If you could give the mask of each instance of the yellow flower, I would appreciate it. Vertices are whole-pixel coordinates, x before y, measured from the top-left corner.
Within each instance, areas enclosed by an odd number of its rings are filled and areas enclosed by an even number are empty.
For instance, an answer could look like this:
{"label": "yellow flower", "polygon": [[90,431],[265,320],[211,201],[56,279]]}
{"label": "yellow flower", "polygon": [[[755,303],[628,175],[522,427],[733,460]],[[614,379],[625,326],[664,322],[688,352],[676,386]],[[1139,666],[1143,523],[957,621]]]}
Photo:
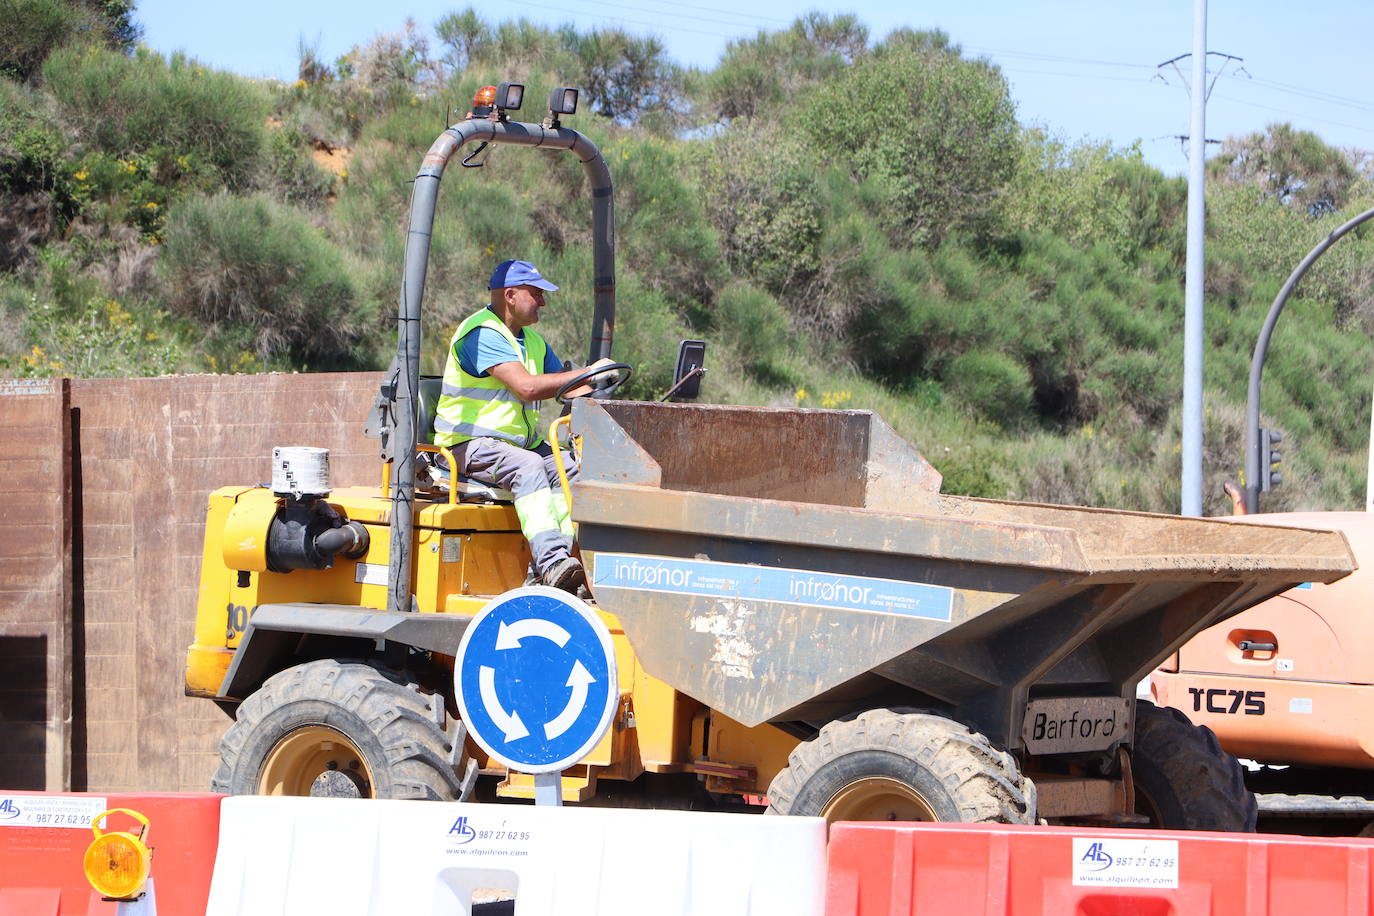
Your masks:
{"label": "yellow flower", "polygon": [[794,395],[796,402],[799,404],[807,398],[807,391],[803,388],[798,388]]}
{"label": "yellow flower", "polygon": [[75,173],[73,177],[79,181],[84,181],[88,178],[88,173],[84,170],[80,170]]}
{"label": "yellow flower", "polygon": [[154,210],[158,209],[159,205],[153,201],[149,201],[144,205],[145,209]]}
{"label": "yellow flower", "polygon": [[307,87],[307,82],[303,79],[299,79],[293,84],[293,88],[299,89],[303,89]]}
{"label": "yellow flower", "polygon": [[348,177],[348,171],[346,168],[339,171],[338,176],[341,180],[346,180]]}

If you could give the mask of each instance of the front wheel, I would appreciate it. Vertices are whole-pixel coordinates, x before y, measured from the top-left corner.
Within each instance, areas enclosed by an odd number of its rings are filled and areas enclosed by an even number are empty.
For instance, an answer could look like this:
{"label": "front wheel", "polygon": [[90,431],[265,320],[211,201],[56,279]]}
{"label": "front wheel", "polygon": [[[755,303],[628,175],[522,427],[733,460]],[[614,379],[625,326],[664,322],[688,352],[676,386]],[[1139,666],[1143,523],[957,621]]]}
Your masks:
{"label": "front wheel", "polygon": [[368,664],[325,659],[296,666],[272,676],[240,706],[237,719],[220,742],[221,762],[212,780],[213,791],[235,794],[462,800],[470,795],[476,775],[476,762],[462,755],[465,731],[456,720],[446,735],[443,729],[443,697],[421,694],[415,687],[394,681]]}
{"label": "front wheel", "polygon": [[1254,795],[1245,787],[1243,770],[1236,758],[1223,750],[1212,730],[1195,725],[1178,709],[1137,700],[1135,733],[1131,760],[1138,813],[1147,816],[1153,827],[1234,832],[1255,832],[1258,808]]}
{"label": "front wheel", "polygon": [[769,813],[826,817],[827,821],[923,821],[1030,824],[1035,821],[1035,791],[1010,754],[995,749],[984,736],[940,715],[878,708],[848,720],[836,720],[825,725],[815,738],[800,744],[789,757],[789,765],[776,776],[768,791]]}

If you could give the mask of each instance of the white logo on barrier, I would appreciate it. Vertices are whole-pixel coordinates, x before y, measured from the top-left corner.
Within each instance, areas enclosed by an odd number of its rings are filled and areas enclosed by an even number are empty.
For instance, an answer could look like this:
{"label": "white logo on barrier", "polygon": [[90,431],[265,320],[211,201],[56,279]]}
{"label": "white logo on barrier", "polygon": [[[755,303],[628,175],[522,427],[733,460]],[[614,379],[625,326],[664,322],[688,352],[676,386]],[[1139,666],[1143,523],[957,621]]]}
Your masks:
{"label": "white logo on barrier", "polygon": [[37,796],[12,795],[0,797],[0,827],[37,827],[83,829],[90,829],[93,819],[108,810],[106,799],[81,796]]}
{"label": "white logo on barrier", "polygon": [[450,829],[448,833],[449,838],[454,840],[455,845],[463,845],[469,843],[476,838],[476,831],[468,823],[468,818],[465,816],[459,816]]}
{"label": "white logo on barrier", "polygon": [[1149,840],[1099,839],[1075,837],[1073,841],[1073,885],[1079,886],[1178,888],[1178,842],[1174,840]]}
{"label": "white logo on barrier", "polygon": [[508,829],[509,819],[503,818],[496,826],[491,826],[489,821],[484,824],[476,821],[467,815],[459,815],[449,828],[446,836],[449,854],[506,857],[527,857],[530,852],[531,830]]}

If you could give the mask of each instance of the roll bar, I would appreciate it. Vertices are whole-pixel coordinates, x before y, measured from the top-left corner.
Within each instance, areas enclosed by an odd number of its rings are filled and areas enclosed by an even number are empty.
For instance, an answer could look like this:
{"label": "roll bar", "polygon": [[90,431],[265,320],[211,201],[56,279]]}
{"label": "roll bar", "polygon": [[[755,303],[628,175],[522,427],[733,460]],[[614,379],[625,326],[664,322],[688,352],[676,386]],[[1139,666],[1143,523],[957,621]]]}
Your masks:
{"label": "roll bar", "polygon": [[391,476],[392,512],[387,610],[407,612],[414,608],[411,584],[420,346],[422,341],[421,310],[438,190],[445,168],[457,151],[470,141],[567,150],[582,162],[592,196],[594,310],[588,364],[611,354],[615,309],[614,223],[614,196],[610,173],[598,148],[589,138],[572,129],[490,119],[470,119],[449,127],[432,144],[414,181],[399,303],[397,356],[381,390],[393,422],[391,459],[396,465]]}

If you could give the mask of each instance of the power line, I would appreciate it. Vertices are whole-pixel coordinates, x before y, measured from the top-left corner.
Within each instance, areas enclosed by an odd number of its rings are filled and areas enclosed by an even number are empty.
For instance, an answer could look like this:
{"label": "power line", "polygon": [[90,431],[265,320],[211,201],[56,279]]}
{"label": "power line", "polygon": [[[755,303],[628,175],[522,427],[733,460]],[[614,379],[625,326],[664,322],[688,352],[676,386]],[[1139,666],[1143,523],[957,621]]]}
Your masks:
{"label": "power line", "polygon": [[614,23],[621,23],[641,26],[655,31],[682,32],[728,39],[735,39],[737,35],[721,33],[689,28],[666,26],[661,23],[652,23],[615,17],[592,14],[583,11],[531,2],[527,0],[506,0],[511,4],[542,9]]}
{"label": "power line", "polygon": [[[750,19],[760,22],[769,22],[784,25],[790,25],[794,20],[781,19],[714,8],[682,3],[670,2],[666,0],[647,0],[661,6],[667,6],[674,14],[682,8],[727,15],[743,19]],[[642,9],[639,11],[651,14],[659,12],[655,10]],[[584,2],[595,2],[595,0],[584,0]]]}
{"label": "power line", "polygon": [[1364,102],[1316,90],[1309,90],[1265,80],[1253,79],[1247,81],[1264,88],[1272,89],[1288,94],[1332,105],[1370,113],[1374,113],[1374,103]]}
{"label": "power line", "polygon": [[974,52],[996,54],[1008,57],[1017,57],[1025,59],[1059,63],[1071,63],[1098,66],[1105,66],[1140,69],[1155,69],[1152,65],[1052,55],[1041,54],[1032,52],[1021,52],[1004,49],[990,48],[967,45],[960,46]]}
{"label": "power line", "polygon": [[1084,73],[1071,73],[1052,71],[1047,71],[1001,66],[1002,71],[1011,73],[1055,76],[1069,78],[1097,81],[1109,81],[1133,83],[1144,85],[1147,81],[1138,78],[1119,76],[1112,76]]}
{"label": "power line", "polygon": [[1303,112],[1296,112],[1225,96],[1219,96],[1219,98],[1232,103],[1288,115],[1308,121],[1312,121],[1355,130],[1367,133],[1374,134],[1374,130],[1367,126],[1361,126],[1315,117]]}
{"label": "power line", "polygon": [[[674,10],[673,14],[675,18],[688,19],[726,26],[735,26],[735,23],[719,22],[718,14],[732,15],[741,18],[756,18],[737,13],[731,13],[710,8],[690,6],[683,4],[678,8],[694,9],[717,14],[716,17],[695,16]],[[616,8],[649,15],[658,15],[662,11],[643,8],[639,6],[616,3],[609,0],[580,0],[580,2],[598,6]],[[782,23],[782,20],[756,20],[763,21]],[[763,29],[762,25],[756,28]]]}

